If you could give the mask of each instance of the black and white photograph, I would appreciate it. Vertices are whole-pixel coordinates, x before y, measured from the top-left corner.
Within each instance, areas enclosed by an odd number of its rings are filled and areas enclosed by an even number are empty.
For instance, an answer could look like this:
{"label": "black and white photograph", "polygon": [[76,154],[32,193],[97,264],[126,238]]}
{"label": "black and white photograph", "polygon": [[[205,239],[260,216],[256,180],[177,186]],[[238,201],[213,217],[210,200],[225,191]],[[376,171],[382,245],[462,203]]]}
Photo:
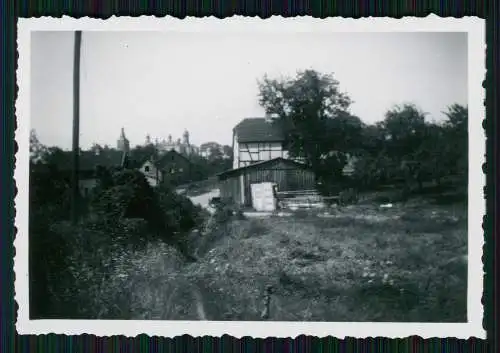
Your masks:
{"label": "black and white photograph", "polygon": [[485,212],[483,193],[484,133],[483,129],[484,25],[480,20],[434,18],[396,20],[369,19],[350,21],[310,19],[293,20],[197,19],[176,20],[171,27],[156,19],[31,19],[20,22],[17,118],[16,211],[16,298],[20,311],[18,329],[29,331],[96,333],[152,333],[165,332],[234,334],[267,336],[291,333],[329,334],[359,336],[417,335],[482,336],[482,218]]}

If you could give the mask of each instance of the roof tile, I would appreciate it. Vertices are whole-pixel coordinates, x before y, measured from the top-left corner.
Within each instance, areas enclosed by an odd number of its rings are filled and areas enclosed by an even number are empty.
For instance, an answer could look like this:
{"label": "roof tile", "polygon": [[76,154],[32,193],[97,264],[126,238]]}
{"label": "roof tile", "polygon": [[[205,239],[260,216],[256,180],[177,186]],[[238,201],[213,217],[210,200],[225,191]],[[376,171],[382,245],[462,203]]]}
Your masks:
{"label": "roof tile", "polygon": [[236,125],[234,130],[238,138],[238,142],[271,142],[284,141],[284,134],[275,122],[269,122],[264,118],[246,118]]}

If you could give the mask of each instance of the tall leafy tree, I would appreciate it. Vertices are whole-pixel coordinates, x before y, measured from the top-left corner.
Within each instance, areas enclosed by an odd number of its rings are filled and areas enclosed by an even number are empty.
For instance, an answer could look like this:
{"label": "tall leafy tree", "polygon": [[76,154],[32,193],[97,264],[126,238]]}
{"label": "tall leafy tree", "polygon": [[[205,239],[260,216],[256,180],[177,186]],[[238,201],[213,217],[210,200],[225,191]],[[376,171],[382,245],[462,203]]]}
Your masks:
{"label": "tall leafy tree", "polygon": [[449,168],[453,170],[454,173],[463,175],[466,181],[466,177],[468,168],[468,107],[457,104],[452,104],[444,113],[447,117],[444,126],[446,137],[449,142],[447,146],[447,152],[449,163]]}
{"label": "tall leafy tree", "polygon": [[355,140],[354,136],[361,131],[362,123],[358,118],[352,116],[347,112],[352,100],[347,94],[340,91],[339,83],[332,74],[322,74],[313,70],[306,70],[297,73],[296,77],[290,78],[269,79],[266,75],[259,83],[259,102],[266,112],[285,132],[287,148],[291,157],[298,157],[304,159],[316,172],[318,178],[325,180],[334,175],[339,175],[345,163],[345,156],[343,155],[351,146],[348,142],[350,137]]}
{"label": "tall leafy tree", "polygon": [[387,112],[382,125],[385,133],[384,137],[387,155],[392,160],[392,164],[396,169],[392,174],[404,178],[408,183],[415,181],[422,187],[423,176],[422,159],[426,157],[422,153],[422,144],[428,134],[428,129],[425,118],[426,114],[413,104],[403,104],[405,105],[395,107]]}
{"label": "tall leafy tree", "polygon": [[385,137],[389,155],[399,162],[413,160],[414,153],[419,149],[420,144],[424,138],[426,133],[426,128],[425,113],[412,104],[405,104],[402,106],[397,106],[387,112],[383,124],[386,135]]}
{"label": "tall leafy tree", "polygon": [[223,151],[224,155],[227,159],[231,161],[233,158],[233,150],[231,146],[227,145],[223,145]]}

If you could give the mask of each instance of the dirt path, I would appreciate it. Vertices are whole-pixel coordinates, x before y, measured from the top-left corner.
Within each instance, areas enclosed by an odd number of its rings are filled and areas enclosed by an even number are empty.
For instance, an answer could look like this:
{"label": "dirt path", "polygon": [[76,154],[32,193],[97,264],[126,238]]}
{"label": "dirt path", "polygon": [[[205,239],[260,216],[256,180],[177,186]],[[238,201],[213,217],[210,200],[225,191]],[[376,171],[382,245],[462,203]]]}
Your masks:
{"label": "dirt path", "polygon": [[208,208],[209,206],[209,202],[213,197],[217,197],[221,194],[220,193],[219,189],[214,189],[208,192],[197,196],[189,197],[193,204],[199,205],[204,208]]}

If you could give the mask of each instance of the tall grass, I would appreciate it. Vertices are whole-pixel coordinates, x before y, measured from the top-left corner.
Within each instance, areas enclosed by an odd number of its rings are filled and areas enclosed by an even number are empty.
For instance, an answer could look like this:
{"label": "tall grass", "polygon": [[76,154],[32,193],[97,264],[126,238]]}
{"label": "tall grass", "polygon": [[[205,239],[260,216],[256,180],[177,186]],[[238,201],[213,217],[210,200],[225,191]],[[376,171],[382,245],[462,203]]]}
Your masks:
{"label": "tall grass", "polygon": [[200,262],[192,276],[203,281],[208,298],[216,309],[213,320],[259,320],[265,286],[272,285],[275,290],[271,302],[270,320],[357,321],[437,321],[462,322],[466,320],[467,276],[467,242],[466,219],[462,208],[444,208],[440,206],[420,205],[420,215],[413,209],[397,207],[384,213],[384,218],[367,217],[370,213],[381,214],[379,208],[363,209],[367,219],[360,219],[358,207],[341,211],[343,218],[323,219],[310,217],[302,219],[285,218],[251,219],[232,223],[229,236],[220,241]]}
{"label": "tall grass", "polygon": [[196,262],[188,262],[180,251],[156,238],[146,237],[144,241],[129,242],[144,232],[139,224],[129,224],[116,234],[87,225],[75,228],[63,223],[53,228],[65,249],[71,249],[65,267],[59,268],[57,286],[52,287],[52,316],[93,319],[200,319],[199,304],[203,307],[209,320],[260,320],[266,288],[272,285],[269,320],[300,321],[372,321],[457,322],[466,320],[467,280],[467,233],[465,208],[459,205],[445,206],[416,203],[401,205],[382,211],[376,206],[356,206],[338,210],[335,218],[321,218],[310,215],[304,218],[272,217],[265,219],[239,219],[235,216],[226,218],[214,216],[210,227],[191,232],[185,239],[190,252],[196,252]]}

